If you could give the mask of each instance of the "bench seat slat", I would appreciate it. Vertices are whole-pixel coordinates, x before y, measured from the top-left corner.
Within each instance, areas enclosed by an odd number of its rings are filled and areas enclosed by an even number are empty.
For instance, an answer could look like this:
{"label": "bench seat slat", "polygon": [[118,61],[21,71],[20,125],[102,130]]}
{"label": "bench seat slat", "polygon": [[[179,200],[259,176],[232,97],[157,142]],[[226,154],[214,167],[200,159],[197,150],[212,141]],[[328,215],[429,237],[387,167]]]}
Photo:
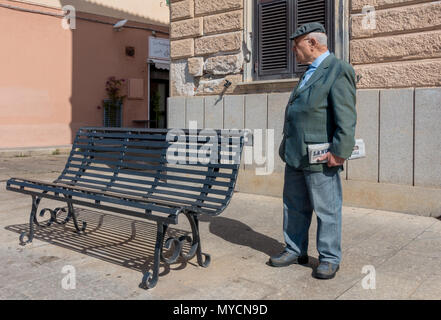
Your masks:
{"label": "bench seat slat", "polygon": [[[78,137],[84,136],[89,137],[94,137],[98,138],[102,137],[113,138],[124,138],[122,139],[131,138],[147,138],[151,140],[165,140],[166,138],[166,134],[160,133],[153,134],[149,133],[142,134],[138,133],[116,133],[108,132],[108,130],[100,132],[98,129],[97,132],[88,131],[84,131],[84,130],[79,132]],[[131,131],[134,132],[136,131]]]}
{"label": "bench seat slat", "polygon": [[[79,161],[84,162],[88,161],[90,162],[91,157],[95,158],[99,157],[104,158],[106,157],[111,158],[120,159],[123,157],[121,153],[107,153],[105,154],[97,152],[85,152],[73,151],[71,152],[72,158],[69,160],[75,161]],[[133,158],[133,160],[138,160],[138,159],[142,161],[154,163],[163,164],[167,163],[167,160],[161,157],[149,157],[145,156],[141,157],[137,157],[129,156],[125,155],[124,158],[126,159],[130,159],[127,157]],[[82,158],[79,158],[75,156],[82,156]]]}
{"label": "bench seat slat", "polygon": [[160,140],[158,139],[144,139],[122,138],[124,137],[102,139],[86,138],[79,138],[75,139],[75,144],[87,146],[88,145],[115,145],[151,147],[158,147],[167,148],[173,144],[178,145],[182,142],[184,146],[190,143],[193,145],[200,145],[213,146],[212,142],[216,142],[218,147],[231,148],[236,148],[239,142],[238,138],[212,139],[209,137],[198,137],[197,139],[193,139],[187,136],[179,136],[178,139],[169,141],[165,138]]}
{"label": "bench seat slat", "polygon": [[[77,180],[77,183],[81,182],[98,184],[102,186],[98,189],[102,189],[106,186],[110,186],[110,188],[118,187],[122,193],[124,189],[131,190],[148,193],[157,193],[188,197],[194,199],[196,199],[213,202],[221,203],[225,202],[221,198],[217,198],[209,197],[208,194],[212,193],[211,191],[216,189],[206,188],[204,193],[199,187],[198,194],[185,193],[179,190],[173,190],[173,188],[169,188],[170,190],[166,190],[155,188],[158,184],[153,182],[150,184],[151,188],[130,185],[118,183],[125,180],[119,179],[112,182],[99,181],[88,179],[77,179],[73,177],[69,180],[72,181]],[[227,196],[227,191],[223,193]],[[139,196],[143,194],[138,193]],[[203,193],[207,195],[200,195]]]}
{"label": "bench seat slat", "polygon": [[[172,195],[189,198],[201,200],[218,203],[224,204],[225,200],[220,198],[214,198],[207,196],[200,195],[202,193],[196,194],[191,194],[174,191],[170,191],[153,188],[148,188],[117,183],[118,179],[117,181],[111,183],[103,181],[99,181],[88,179],[77,179],[82,182],[88,182],[104,186],[99,188],[95,187],[100,190],[105,186],[109,185],[113,188],[119,188],[117,192],[142,196],[144,195],[140,193],[134,193],[126,190],[144,191],[146,193],[153,193],[148,196],[156,196],[153,194],[158,193]],[[81,186],[81,185],[85,186],[87,185],[76,182],[76,185]],[[212,189],[207,189],[208,194]],[[77,180],[73,176],[71,180]],[[191,201],[187,203],[192,203]]]}
{"label": "bench seat slat", "polygon": [[[207,150],[203,149],[204,153],[201,152],[202,146],[198,148],[180,148],[180,146],[172,146],[174,147],[169,149],[165,148],[146,149],[132,148],[127,148],[122,145],[82,145],[74,144],[74,148],[77,149],[92,151],[99,151],[103,152],[101,156],[105,157],[106,153],[104,152],[121,153],[141,154],[156,155],[166,158],[169,153],[170,156],[189,157],[195,157],[201,159],[209,159],[209,153],[207,156]],[[237,156],[240,152],[239,151],[241,150],[235,147],[227,150],[218,147],[218,150],[213,149],[209,152],[216,152],[219,154],[221,151],[225,153],[218,156],[218,161],[223,161],[222,160]],[[78,154],[81,154],[85,151],[77,151]]]}
{"label": "bench seat slat", "polygon": [[140,197],[135,197],[127,195],[123,196],[118,193],[106,191],[105,192],[94,189],[61,184],[56,184],[35,180],[27,180],[15,178],[11,178],[8,182],[8,187],[11,191],[11,185],[15,185],[21,187],[40,190],[44,192],[52,192],[55,194],[60,194],[103,202],[113,203],[114,204],[142,209],[166,214],[173,215],[182,210],[187,209],[202,213],[213,214],[220,210],[218,206],[213,206],[200,202],[195,202],[190,204],[173,200],[173,201]]}
{"label": "bench seat slat", "polygon": [[[151,184],[159,188],[165,188],[168,190],[172,189],[177,191],[172,191],[179,193],[179,190],[186,191],[190,191],[210,194],[214,194],[227,197],[231,196],[231,190],[222,190],[205,187],[203,188],[184,185],[176,185],[159,181],[154,184]],[[85,179],[76,179],[73,177],[65,177],[66,183],[71,182],[77,180],[76,184],[84,182],[85,183],[89,182],[97,184],[97,181],[93,180]],[[96,186],[92,185],[88,184],[92,187],[98,188]],[[152,190],[162,190],[157,188]],[[185,193],[180,192],[184,195]],[[60,180],[61,182],[65,180]]]}
{"label": "bench seat slat", "polygon": [[[97,209],[120,213],[132,216],[151,220],[164,223],[171,223],[176,224],[178,220],[178,215],[168,215],[167,217],[156,215],[151,214],[147,214],[144,212],[139,212],[128,209],[123,208],[119,208],[101,203],[98,204],[81,200],[81,197],[77,198],[73,198],[69,199],[72,204],[95,208]],[[65,198],[61,197],[56,193],[53,195],[46,192],[42,191],[38,193],[34,191],[25,190],[7,186],[7,190],[12,191],[18,192],[32,196],[50,199],[58,201],[65,201]],[[206,213],[215,215],[217,213]]]}
{"label": "bench seat slat", "polygon": [[[161,173],[155,173],[143,172],[141,176],[156,178],[166,180],[170,180],[187,182],[213,185],[227,187],[231,187],[233,182],[224,182],[220,181],[203,179],[186,177],[172,175]],[[117,162],[111,162],[96,160],[94,159],[93,163],[98,163],[106,165],[112,164],[113,165],[118,166],[121,164]],[[135,164],[131,164],[130,167],[131,168],[145,169],[143,166],[139,166]],[[130,173],[130,171],[126,169],[119,169],[119,173]],[[124,167],[129,167],[128,164]]]}
{"label": "bench seat slat", "polygon": [[[200,167],[202,166],[211,168],[228,169],[237,169],[239,164],[235,164],[217,163],[218,164],[211,163],[204,165],[206,164],[203,165],[199,163],[186,163],[185,166],[194,167]],[[73,161],[82,162],[92,162],[96,161],[96,160],[88,158],[79,158],[73,156],[69,158],[69,162]],[[167,163],[167,160],[162,158],[153,158],[145,157],[146,162],[147,161],[163,163]],[[73,151],[72,154],[76,154],[80,155],[80,153],[75,153],[77,152]],[[93,156],[93,154],[84,154],[87,156]]]}
{"label": "bench seat slat", "polygon": [[[205,187],[203,188],[199,187],[195,187],[181,184],[175,184],[167,182],[166,186],[170,188],[181,190],[191,191],[204,192],[220,195],[228,195],[228,192],[220,189],[216,189],[209,187],[210,188]],[[160,181],[154,182],[154,180],[149,181],[147,180],[140,180],[118,176],[118,177],[115,181],[121,180],[122,181],[131,182],[136,183],[141,182],[146,185],[152,185],[154,184],[158,186],[165,186]],[[65,179],[71,181],[78,180],[76,181],[81,181],[82,179],[81,177],[77,177],[67,176],[64,175],[58,178],[58,180],[62,180]],[[110,177],[112,176],[107,176]]]}
{"label": "bench seat slat", "polygon": [[148,147],[161,148],[161,149],[169,147],[171,144],[170,142],[158,140],[150,140],[144,139],[140,141],[128,141],[124,139],[82,139],[80,138],[75,140],[75,145],[77,146],[81,145],[85,147],[100,146],[133,146]]}
{"label": "bench seat slat", "polygon": [[178,135],[182,135],[182,133],[186,136],[194,135],[195,133],[200,136],[212,136],[216,135],[219,136],[239,138],[243,136],[243,133],[239,130],[210,130],[210,132],[206,130],[174,129],[147,129],[145,130],[141,129],[137,130],[133,129],[119,129],[105,128],[83,127],[78,132],[77,136],[105,137],[122,138],[133,138],[162,139],[166,138],[167,134]]}
{"label": "bench seat slat", "polygon": [[[166,167],[158,165],[143,165],[146,170],[161,170],[171,172],[183,173],[195,175],[199,175],[211,177],[215,177],[226,178],[230,179],[234,177],[234,174],[232,173],[215,172],[209,171],[194,170],[191,168],[178,168],[171,166]],[[78,165],[70,163],[69,167],[81,169],[90,169],[94,168],[89,165],[85,164]],[[139,157],[129,157],[125,156],[126,161],[128,159],[139,160],[143,158]],[[109,164],[120,165],[124,165],[124,162],[112,162]],[[109,171],[114,172],[110,168]],[[117,158],[116,154],[114,158]]]}
{"label": "bench seat slat", "polygon": [[[43,191],[52,192],[56,194],[61,194],[71,196],[77,196],[81,198],[86,198],[92,200],[111,203],[126,206],[138,208],[146,210],[159,212],[167,214],[175,214],[181,208],[172,203],[166,204],[160,201],[149,201],[145,199],[136,199],[133,197],[127,196],[123,197],[118,195],[107,192],[99,192],[96,190],[66,185],[54,184],[33,180],[24,180],[18,181],[16,177],[12,179],[8,186],[13,185],[21,187],[37,189]],[[163,206],[156,205],[160,202]],[[92,194],[85,193],[87,192]]]}

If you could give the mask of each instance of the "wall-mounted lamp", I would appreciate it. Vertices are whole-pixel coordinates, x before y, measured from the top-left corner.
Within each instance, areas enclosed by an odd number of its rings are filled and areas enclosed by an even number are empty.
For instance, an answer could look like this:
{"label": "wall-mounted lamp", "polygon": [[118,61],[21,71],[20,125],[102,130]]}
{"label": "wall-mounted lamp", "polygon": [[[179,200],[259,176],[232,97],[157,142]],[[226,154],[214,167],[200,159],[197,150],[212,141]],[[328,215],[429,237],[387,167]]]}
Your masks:
{"label": "wall-mounted lamp", "polygon": [[118,21],[113,27],[115,31],[120,31],[122,30],[124,26],[128,21],[127,19],[123,19],[125,20]]}

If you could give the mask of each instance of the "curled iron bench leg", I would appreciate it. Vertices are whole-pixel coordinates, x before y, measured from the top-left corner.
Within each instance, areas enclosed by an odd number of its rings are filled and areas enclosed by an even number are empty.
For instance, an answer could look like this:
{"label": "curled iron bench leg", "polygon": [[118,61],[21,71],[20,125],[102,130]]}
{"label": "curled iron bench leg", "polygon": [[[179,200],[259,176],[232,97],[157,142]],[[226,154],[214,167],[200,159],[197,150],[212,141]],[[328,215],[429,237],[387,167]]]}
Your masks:
{"label": "curled iron bench leg", "polygon": [[[156,286],[158,281],[159,269],[159,262],[162,261],[168,264],[174,264],[181,256],[186,262],[197,256],[198,264],[203,267],[207,267],[210,263],[210,255],[202,253],[201,249],[197,214],[185,212],[185,215],[189,220],[192,232],[192,237],[186,235],[178,237],[170,237],[164,242],[165,235],[168,228],[168,224],[158,222],[157,227],[157,236],[154,257],[154,263],[152,272],[146,272],[143,276],[142,281],[139,287],[143,289],[150,289]],[[163,253],[163,248],[170,250],[174,244],[173,251],[169,257],[165,257]],[[191,245],[190,250],[186,253],[183,252],[183,248],[186,241]]]}
{"label": "curled iron bench leg", "polygon": [[[34,234],[34,224],[39,227],[47,227],[51,226],[53,222],[60,224],[57,219],[57,214],[60,212],[66,212],[65,208],[56,208],[53,210],[47,208],[41,209],[39,216],[43,217],[47,211],[50,213],[50,218],[45,226],[40,225],[37,219],[37,211],[42,198],[36,196],[32,196],[32,207],[30,215],[29,232],[22,232],[19,237],[20,245],[25,245],[33,242]],[[25,242],[24,239],[26,236],[27,240]]]}
{"label": "curled iron bench leg", "polygon": [[197,214],[193,213],[187,213],[186,215],[190,223],[192,231],[193,238],[193,242],[197,244],[197,248],[196,252],[197,256],[198,264],[203,267],[208,267],[210,263],[211,259],[209,254],[202,253],[201,245],[200,243],[199,226],[199,222]]}
{"label": "curled iron bench leg", "polygon": [[[33,242],[34,234],[34,224],[38,227],[50,227],[53,223],[60,224],[65,224],[70,221],[71,218],[73,218],[74,225],[77,231],[85,231],[86,227],[86,222],[83,222],[81,229],[78,225],[76,217],[72,203],[68,203],[68,213],[66,218],[62,222],[58,221],[57,216],[60,212],[66,213],[66,208],[58,207],[54,209],[45,208],[40,211],[39,216],[43,217],[47,211],[50,213],[50,218],[46,224],[47,225],[42,225],[38,222],[37,217],[37,211],[42,198],[36,196],[32,196],[32,207],[30,215],[30,219],[29,232],[22,232],[19,237],[20,245],[25,245]],[[27,240],[23,241],[26,236]]]}
{"label": "curled iron bench leg", "polygon": [[[35,196],[32,196],[32,207],[30,215],[30,220],[29,233],[23,232],[21,233],[19,237],[20,245],[25,245],[29,243],[32,243],[34,235],[34,225],[35,221],[38,224],[36,217],[36,213],[39,205],[40,199]],[[27,237],[27,241],[23,241],[25,236]]]}
{"label": "curled iron bench leg", "polygon": [[162,250],[164,237],[167,227],[167,225],[161,222],[157,222],[157,237],[155,246],[154,259],[153,272],[146,272],[143,276],[142,281],[139,285],[140,288],[145,289],[150,289],[156,286],[158,281],[159,273],[159,267],[160,259],[162,254]]}
{"label": "curled iron bench leg", "polygon": [[75,228],[77,231],[78,232],[83,232],[86,230],[87,224],[85,221],[82,221],[82,225],[83,226],[79,227],[78,222],[73,205],[71,202],[68,202],[68,215],[66,219],[66,222],[70,220],[70,218],[72,218]]}
{"label": "curled iron bench leg", "polygon": [[[199,232],[199,228],[197,214],[193,213],[185,212],[185,215],[189,221],[191,228],[192,233],[192,237],[187,235],[178,237],[180,238],[172,237],[168,238],[165,242],[164,247],[169,251],[174,243],[174,248],[172,253],[170,257],[166,258],[161,251],[161,260],[168,264],[174,264],[180,256],[186,261],[190,260],[195,256],[197,256],[198,264],[203,267],[208,267],[210,261],[210,257],[208,254],[202,253]],[[183,252],[183,248],[186,242],[188,242],[191,246],[189,251],[186,253]],[[167,225],[165,228],[164,235],[167,228]]]}

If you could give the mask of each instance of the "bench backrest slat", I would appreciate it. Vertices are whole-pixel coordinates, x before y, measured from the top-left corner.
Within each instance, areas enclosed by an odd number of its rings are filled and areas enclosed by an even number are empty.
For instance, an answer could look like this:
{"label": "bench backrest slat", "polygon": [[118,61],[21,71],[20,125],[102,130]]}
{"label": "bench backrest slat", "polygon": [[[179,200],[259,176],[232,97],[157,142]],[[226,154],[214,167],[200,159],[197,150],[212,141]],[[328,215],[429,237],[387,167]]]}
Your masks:
{"label": "bench backrest slat", "polygon": [[69,159],[63,172],[57,180],[59,182],[103,191],[116,192],[122,195],[142,197],[158,200],[169,201],[202,212],[218,214],[224,210],[231,198],[237,178],[244,141],[244,131],[219,131],[211,132],[202,130],[136,129],[106,128],[81,128],[76,136]]}

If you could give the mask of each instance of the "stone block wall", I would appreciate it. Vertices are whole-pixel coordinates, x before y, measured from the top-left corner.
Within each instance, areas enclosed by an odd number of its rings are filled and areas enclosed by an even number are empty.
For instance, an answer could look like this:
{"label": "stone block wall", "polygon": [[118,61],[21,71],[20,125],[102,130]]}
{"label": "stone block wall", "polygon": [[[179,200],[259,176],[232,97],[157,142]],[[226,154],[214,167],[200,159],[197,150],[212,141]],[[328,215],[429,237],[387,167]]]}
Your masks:
{"label": "stone block wall", "polygon": [[[393,88],[441,86],[441,1],[409,0],[352,0],[350,8],[351,23],[350,60],[358,75],[362,77],[358,85],[359,88]],[[366,14],[369,6],[375,10],[370,14]]]}
{"label": "stone block wall", "polygon": [[[170,9],[171,71],[171,96],[187,96],[210,95],[233,92],[236,84],[242,81],[243,65],[242,43],[243,37],[243,0],[170,0]],[[232,83],[230,87],[224,87],[227,80]]]}
{"label": "stone block wall", "polygon": [[[441,217],[441,134],[439,123],[441,116],[441,88],[404,88],[400,89],[361,89],[357,91],[357,115],[356,138],[362,138],[365,143],[367,157],[361,159],[346,161],[345,168],[341,175],[344,188],[344,204],[348,205],[403,212],[436,217]],[[189,128],[189,121],[197,121],[198,128],[253,129],[272,129],[274,134],[274,149],[267,149],[267,138],[263,135],[264,146],[262,156],[267,157],[267,150],[274,154],[274,169],[270,175],[258,175],[256,169],[266,166],[253,163],[241,166],[237,191],[281,197],[283,189],[284,164],[278,155],[278,148],[281,142],[285,109],[290,93],[274,93],[270,94],[220,95],[193,97],[177,97],[169,98],[168,124],[170,128]],[[248,149],[248,153],[254,157],[254,150]]]}
{"label": "stone block wall", "polygon": [[[426,0],[352,0],[339,2],[340,10],[349,14],[349,59],[356,72],[361,78],[357,88],[390,88],[435,87],[441,85],[441,2]],[[244,0],[172,0],[170,6],[171,27],[170,31],[171,45],[171,96],[187,96],[246,93],[240,85],[237,89],[235,85],[243,81],[244,60],[243,47],[245,17]],[[266,83],[263,92],[274,92],[270,84]],[[227,90],[224,85],[227,80],[233,83]],[[367,14],[367,10],[373,10],[372,14]],[[296,84],[290,83],[291,88]]]}
{"label": "stone block wall", "polygon": [[[357,85],[357,118],[356,138],[363,138],[366,145],[367,158],[346,162],[345,169],[342,174],[345,205],[349,205],[441,217],[441,128],[439,124],[441,117],[441,1],[413,0],[348,0],[339,2],[340,8],[349,18],[349,60],[360,79]],[[282,196],[284,163],[280,159],[277,152],[282,136],[284,112],[289,95],[295,83],[276,81],[248,82],[235,87],[234,84],[242,81],[244,64],[242,49],[243,44],[244,0],[182,0],[171,2],[172,97],[169,101],[169,127],[188,127],[190,120],[198,120],[198,127],[219,128],[274,129],[274,172],[269,175],[255,175],[256,165],[244,165],[236,188],[243,192],[277,196]],[[227,91],[224,87],[225,79],[234,83]],[[366,13],[366,6],[374,9],[374,15]],[[252,90],[243,90],[249,85],[253,86]],[[258,92],[253,89],[260,85]]]}

